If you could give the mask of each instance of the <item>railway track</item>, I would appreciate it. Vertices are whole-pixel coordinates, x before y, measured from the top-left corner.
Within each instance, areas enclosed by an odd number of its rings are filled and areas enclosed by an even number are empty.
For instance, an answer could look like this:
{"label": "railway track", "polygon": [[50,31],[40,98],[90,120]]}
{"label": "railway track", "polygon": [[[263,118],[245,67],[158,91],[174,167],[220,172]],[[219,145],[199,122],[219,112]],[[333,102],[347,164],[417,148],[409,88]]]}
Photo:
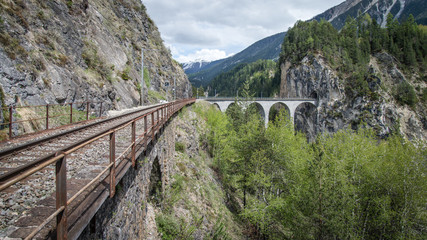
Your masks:
{"label": "railway track", "polygon": [[[42,163],[44,159],[52,158],[57,151],[65,151],[74,147],[78,143],[97,135],[106,129],[111,129],[151,110],[158,108],[158,106],[152,106],[147,108],[142,109],[106,119],[56,134],[38,139],[34,141],[30,141],[24,144],[1,150],[0,151],[0,183],[3,183],[16,176],[35,165]],[[41,152],[44,156],[39,156]]]}
{"label": "railway track", "polygon": [[[70,216],[79,208],[79,203],[85,200],[85,196],[98,186],[100,182],[105,181],[112,176],[111,169],[120,168],[123,164],[125,159],[131,161],[130,154],[134,156],[136,147],[141,148],[145,147],[147,143],[174,112],[189,102],[178,102],[173,105],[169,104],[158,105],[102,120],[20,145],[21,146],[0,150],[0,238],[6,236],[24,238],[31,234],[43,218],[48,218],[53,213],[58,212],[58,189],[58,162],[61,158],[66,159],[66,199],[70,199],[65,205]],[[43,236],[56,227],[50,219],[40,230],[39,236]],[[114,162],[111,163],[112,149]]]}

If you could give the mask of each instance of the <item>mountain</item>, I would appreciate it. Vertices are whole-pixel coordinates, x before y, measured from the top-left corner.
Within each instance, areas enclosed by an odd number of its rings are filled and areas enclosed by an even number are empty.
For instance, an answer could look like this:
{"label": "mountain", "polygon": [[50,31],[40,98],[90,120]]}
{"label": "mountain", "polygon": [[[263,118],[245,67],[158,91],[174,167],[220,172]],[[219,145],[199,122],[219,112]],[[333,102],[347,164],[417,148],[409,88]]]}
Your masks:
{"label": "mountain", "polygon": [[[173,60],[171,55],[164,45],[154,21],[147,15],[145,7],[139,0],[107,1],[103,0],[55,1],[21,1],[0,1],[0,8],[2,12],[0,20],[0,103],[5,106],[54,104],[67,102],[100,101],[104,102],[104,108],[121,109],[139,105],[141,96],[141,88],[144,89],[143,101],[147,103],[169,98],[173,95],[169,83],[170,79],[176,78],[176,93],[178,98],[188,97],[191,89],[187,77],[179,64]],[[157,51],[144,50],[144,71],[141,68],[141,49],[153,49]],[[144,84],[141,79],[142,72],[144,72]]]}
{"label": "mountain", "polygon": [[190,74],[195,73],[199,71],[201,71],[207,67],[213,61],[198,60],[190,62],[184,63],[183,62],[182,66],[186,74]]}
{"label": "mountain", "polygon": [[[396,20],[403,21],[411,14],[414,16],[415,21],[419,24],[427,25],[427,1],[423,0],[348,0],[312,18],[319,21],[322,19],[329,21],[335,28],[340,29],[344,26],[347,15],[355,18],[360,14],[367,13],[383,27],[385,26],[386,20],[388,13],[394,14]],[[263,39],[255,43],[242,51],[231,57],[207,63],[197,65],[191,64],[185,72],[188,76],[191,83],[197,87],[201,85],[205,86],[214,78],[219,74],[229,71],[240,63],[249,63],[254,62],[260,59],[277,59],[280,51],[280,47],[286,32],[282,32]]]}
{"label": "mountain", "polygon": [[340,29],[344,26],[346,18],[349,16],[356,18],[358,15],[367,13],[383,27],[385,27],[387,16],[390,12],[398,21],[404,21],[411,14],[414,16],[415,20],[418,24],[427,24],[427,1],[423,0],[348,0],[312,18],[319,21],[324,19],[332,23],[335,28]]}
{"label": "mountain", "polygon": [[276,74],[277,66],[276,62],[269,60],[257,60],[256,62],[239,64],[232,69],[226,72],[218,74],[208,85],[209,96],[219,96],[226,97],[235,96],[238,90],[244,83],[248,79],[250,79],[249,88],[252,89],[252,94],[257,97],[261,97],[278,96],[280,81],[280,76]]}
{"label": "mountain", "polygon": [[206,85],[216,76],[221,73],[226,72],[230,70],[236,66],[241,63],[249,63],[254,62],[260,59],[271,60],[277,60],[279,56],[281,49],[281,45],[286,32],[282,32],[268,37],[258,41],[242,51],[228,58],[223,59],[211,62],[205,65],[200,64],[199,70],[195,72],[193,67],[190,67],[185,71],[188,76],[191,83],[195,86]]}

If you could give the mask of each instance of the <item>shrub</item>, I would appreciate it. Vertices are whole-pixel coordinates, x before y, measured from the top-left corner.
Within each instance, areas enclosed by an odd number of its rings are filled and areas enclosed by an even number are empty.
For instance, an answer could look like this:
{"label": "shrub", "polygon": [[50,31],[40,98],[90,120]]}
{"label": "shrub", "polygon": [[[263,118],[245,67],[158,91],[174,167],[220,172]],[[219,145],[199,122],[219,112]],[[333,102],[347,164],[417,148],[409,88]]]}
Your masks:
{"label": "shrub", "polygon": [[28,56],[28,52],[21,46],[18,39],[12,37],[7,33],[0,33],[0,41],[2,44],[5,51],[10,59],[14,60],[18,57],[16,56],[21,56],[24,58]]}
{"label": "shrub", "polygon": [[100,74],[102,78],[103,78],[111,82],[112,82],[112,71],[110,67],[108,67],[104,60],[99,56],[97,52],[97,48],[94,44],[94,43],[87,41],[85,41],[85,48],[81,55],[87,66]]}
{"label": "shrub", "polygon": [[427,102],[427,88],[423,88],[422,92],[422,96],[421,99],[423,102]]}
{"label": "shrub", "polygon": [[70,0],[68,0],[66,3],[67,6],[70,10],[72,8],[73,4],[74,3]]}
{"label": "shrub", "polygon": [[130,68],[129,66],[125,66],[127,67],[122,71],[121,76],[122,79],[126,81],[130,79],[129,72],[130,72]]}
{"label": "shrub", "polygon": [[185,144],[181,142],[176,142],[175,145],[175,151],[183,153],[185,152],[185,148],[186,148]]}
{"label": "shrub", "polygon": [[411,86],[408,82],[404,81],[399,84],[395,92],[395,97],[397,101],[398,102],[403,105],[404,104],[406,104],[410,106],[410,107],[414,107],[415,105],[418,101],[415,91],[412,85]]}

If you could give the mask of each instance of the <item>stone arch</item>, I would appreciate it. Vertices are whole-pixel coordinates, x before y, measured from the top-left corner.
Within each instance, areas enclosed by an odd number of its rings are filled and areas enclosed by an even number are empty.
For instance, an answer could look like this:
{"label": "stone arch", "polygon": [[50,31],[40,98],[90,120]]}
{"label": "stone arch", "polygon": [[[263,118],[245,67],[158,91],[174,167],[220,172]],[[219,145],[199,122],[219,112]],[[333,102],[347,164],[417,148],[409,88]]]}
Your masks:
{"label": "stone arch", "polygon": [[152,164],[150,175],[149,192],[149,196],[152,200],[156,201],[160,201],[160,199],[162,191],[162,174],[160,162],[158,156],[156,156]]}
{"label": "stone arch", "polygon": [[217,108],[217,109],[221,111],[220,105],[216,103],[211,104]]}
{"label": "stone arch", "polygon": [[306,136],[308,141],[314,141],[317,134],[317,114],[318,116],[317,107],[312,103],[308,102],[304,102],[304,103],[299,104],[295,110],[294,123],[295,130],[304,133]]}
{"label": "stone arch", "polygon": [[227,113],[227,112],[231,110],[229,109],[237,104],[234,102],[232,102],[229,104],[228,105],[226,108],[225,112]]}
{"label": "stone arch", "polygon": [[278,115],[280,111],[285,111],[285,114],[287,114],[289,119],[291,118],[291,114],[290,109],[285,103],[281,102],[276,102],[270,107],[269,112],[268,121],[273,121],[275,120],[277,115]]}
{"label": "stone arch", "polygon": [[260,115],[263,118],[261,119],[265,119],[266,115],[265,117],[265,111],[262,105],[257,102],[253,102],[249,104],[248,108],[253,107],[251,106],[255,106],[257,110],[257,111]]}

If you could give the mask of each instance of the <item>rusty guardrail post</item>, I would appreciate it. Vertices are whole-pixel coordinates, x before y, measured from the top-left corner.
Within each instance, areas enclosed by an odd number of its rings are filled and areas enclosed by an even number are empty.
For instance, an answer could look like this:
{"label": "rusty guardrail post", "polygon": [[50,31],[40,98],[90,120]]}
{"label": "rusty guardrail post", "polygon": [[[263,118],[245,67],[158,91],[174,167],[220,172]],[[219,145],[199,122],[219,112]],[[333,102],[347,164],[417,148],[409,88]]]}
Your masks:
{"label": "rusty guardrail post", "polygon": [[147,128],[148,130],[147,123],[147,115],[145,115],[144,118],[144,141],[143,139],[144,143],[144,150],[146,150],[147,144],[147,138],[146,140],[147,132]]}
{"label": "rusty guardrail post", "polygon": [[136,146],[135,140],[136,136],[135,138],[136,132],[136,121],[133,121],[132,124],[131,128],[132,130],[132,151],[131,149],[132,153],[132,167],[136,168],[137,164],[136,166],[135,151],[135,144]]}
{"label": "rusty guardrail post", "polygon": [[164,117],[164,113],[165,107],[164,105],[161,109],[161,119],[162,121],[161,120],[162,124],[163,125],[165,121]]}
{"label": "rusty guardrail post", "polygon": [[151,127],[152,139],[152,143],[154,140],[154,123],[155,125],[154,120],[154,112],[152,112],[151,115],[152,122],[151,125],[152,123]]}
{"label": "rusty guardrail post", "polygon": [[87,102],[86,107],[87,110],[86,115],[86,120],[90,119],[89,118],[89,102]]}
{"label": "rusty guardrail post", "polygon": [[57,239],[67,239],[67,200],[66,167],[66,157],[65,155],[56,162],[56,210],[64,206],[64,210],[60,212],[57,216],[57,225],[56,229],[57,233]]}
{"label": "rusty guardrail post", "polygon": [[72,120],[73,112],[72,107],[72,103],[70,103],[70,125],[72,123],[73,119]]}
{"label": "rusty guardrail post", "polygon": [[114,130],[111,134],[110,132],[110,164],[113,163],[111,167],[110,168],[110,198],[112,198],[115,194],[115,132]]}
{"label": "rusty guardrail post", "polygon": [[102,113],[102,102],[100,102],[100,106],[99,117],[101,117]]}
{"label": "rusty guardrail post", "polygon": [[12,120],[13,114],[12,115],[13,110],[13,106],[10,106],[9,109],[9,138],[13,138],[12,133],[12,128],[13,118]]}
{"label": "rusty guardrail post", "polygon": [[156,112],[157,115],[156,128],[155,127],[156,130],[159,129],[160,120],[159,115],[159,113],[160,109],[157,109]]}
{"label": "rusty guardrail post", "polygon": [[49,104],[47,104],[46,107],[46,130],[49,129]]}

